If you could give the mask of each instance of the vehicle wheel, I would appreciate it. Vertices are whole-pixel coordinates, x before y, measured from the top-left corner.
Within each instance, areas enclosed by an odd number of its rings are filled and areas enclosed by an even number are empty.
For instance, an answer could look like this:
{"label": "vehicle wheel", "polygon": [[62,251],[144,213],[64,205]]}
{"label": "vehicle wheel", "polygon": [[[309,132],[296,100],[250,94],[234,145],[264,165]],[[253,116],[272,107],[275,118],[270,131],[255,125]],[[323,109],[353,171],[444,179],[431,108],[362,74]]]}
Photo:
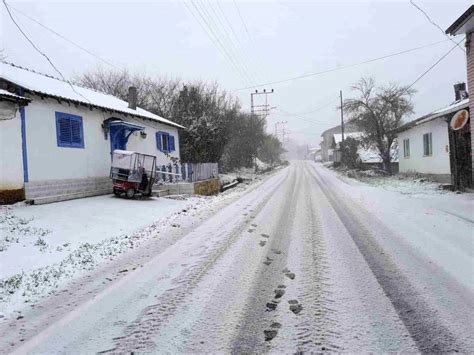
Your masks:
{"label": "vehicle wheel", "polygon": [[126,191],[126,196],[128,199],[132,199],[135,195],[135,189],[133,188],[131,188]]}
{"label": "vehicle wheel", "polygon": [[119,190],[115,189],[113,189],[113,192],[115,196],[120,196],[121,194],[121,192]]}

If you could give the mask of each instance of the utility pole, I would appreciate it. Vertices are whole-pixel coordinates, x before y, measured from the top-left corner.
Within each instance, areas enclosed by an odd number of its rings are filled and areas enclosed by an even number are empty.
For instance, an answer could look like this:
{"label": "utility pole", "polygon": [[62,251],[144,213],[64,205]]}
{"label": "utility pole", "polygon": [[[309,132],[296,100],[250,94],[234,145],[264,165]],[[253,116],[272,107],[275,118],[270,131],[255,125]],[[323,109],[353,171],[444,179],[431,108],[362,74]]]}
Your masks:
{"label": "utility pole", "polygon": [[342,90],[340,90],[340,96],[341,114],[341,126],[342,142],[344,142],[344,126],[343,109],[343,103]]}
{"label": "utility pole", "polygon": [[[268,98],[268,94],[270,94],[274,93],[274,89],[271,89],[271,91],[267,91],[265,88],[264,90],[260,92],[256,89],[254,93],[251,93],[251,113],[252,115],[256,114],[261,117],[265,118],[269,115],[270,107],[269,109]],[[261,105],[255,105],[254,100],[254,95],[265,95],[265,104]],[[257,110],[256,109],[256,108],[262,108]]]}
{"label": "utility pole", "polygon": [[[282,143],[283,143],[285,132],[285,128],[284,126],[287,124],[287,121],[277,121],[279,122],[275,122],[275,135],[279,140],[280,131],[282,131],[281,132],[282,140],[281,138]],[[280,125],[283,126],[283,129],[281,130],[279,131],[278,128]]]}
{"label": "utility pole", "polygon": [[[341,112],[341,148],[344,146],[344,126],[343,107],[343,101],[342,90],[340,90],[340,102],[341,108],[340,106]],[[344,149],[340,149],[341,155],[341,161],[342,163],[343,150]]]}

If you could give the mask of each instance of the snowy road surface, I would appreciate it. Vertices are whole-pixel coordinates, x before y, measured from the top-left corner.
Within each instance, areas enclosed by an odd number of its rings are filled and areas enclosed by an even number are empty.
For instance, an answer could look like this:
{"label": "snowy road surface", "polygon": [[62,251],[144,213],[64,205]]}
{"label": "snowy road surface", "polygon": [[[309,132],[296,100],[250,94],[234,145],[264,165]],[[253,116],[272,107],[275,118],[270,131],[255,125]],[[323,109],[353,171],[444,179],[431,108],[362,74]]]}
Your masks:
{"label": "snowy road surface", "polygon": [[[113,280],[99,293],[90,298],[76,290],[68,290],[69,297],[58,296],[58,301],[47,300],[37,306],[35,315],[0,325],[2,351],[22,353],[118,353],[134,351],[172,353],[207,352],[291,352],[299,351],[374,352],[468,352],[474,350],[474,253],[472,229],[473,222],[467,211],[442,211],[426,205],[424,200],[392,193],[370,196],[369,191],[357,190],[336,178],[334,173],[310,162],[297,162],[275,174],[237,200],[223,208],[155,255],[145,264]],[[62,303],[67,303],[71,310],[56,318]]]}

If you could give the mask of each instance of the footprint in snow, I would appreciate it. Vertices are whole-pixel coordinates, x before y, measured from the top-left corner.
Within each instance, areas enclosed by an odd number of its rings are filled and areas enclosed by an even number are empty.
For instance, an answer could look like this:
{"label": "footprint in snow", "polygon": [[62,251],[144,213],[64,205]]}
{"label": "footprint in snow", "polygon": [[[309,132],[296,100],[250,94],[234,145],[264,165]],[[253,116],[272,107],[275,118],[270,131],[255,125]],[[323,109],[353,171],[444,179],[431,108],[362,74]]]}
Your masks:
{"label": "footprint in snow", "polygon": [[278,333],[278,330],[274,329],[267,329],[269,330],[264,330],[265,341],[270,341],[276,337]]}
{"label": "footprint in snow", "polygon": [[275,298],[277,299],[282,297],[285,293],[285,290],[281,288],[276,288],[278,289],[274,290],[275,294]]}
{"label": "footprint in snow", "polygon": [[260,240],[259,245],[263,247],[264,246],[266,245],[266,241],[261,241]]}
{"label": "footprint in snow", "polygon": [[270,238],[270,236],[266,234],[261,234],[262,237],[266,238]]}

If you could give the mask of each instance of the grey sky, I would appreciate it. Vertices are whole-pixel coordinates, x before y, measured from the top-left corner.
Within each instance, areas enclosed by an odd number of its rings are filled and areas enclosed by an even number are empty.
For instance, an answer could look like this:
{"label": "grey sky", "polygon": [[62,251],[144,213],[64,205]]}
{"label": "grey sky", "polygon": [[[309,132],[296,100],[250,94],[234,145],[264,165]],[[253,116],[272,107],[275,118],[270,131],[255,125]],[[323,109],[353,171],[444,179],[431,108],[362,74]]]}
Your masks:
{"label": "grey sky", "polygon": [[[349,1],[291,1],[285,2],[263,1],[238,1],[238,7],[252,38],[247,35],[234,3],[230,1],[210,2],[206,0],[193,0],[210,22],[222,29],[217,34],[229,53],[234,49],[225,34],[224,27],[239,53],[236,65],[242,68],[245,58],[247,75],[253,83],[273,81],[347,65],[442,40],[446,37],[407,1],[379,1],[375,2]],[[228,92],[249,85],[216,48],[195,19],[199,17],[190,0],[186,0],[188,7],[180,1],[160,1],[128,2],[120,1],[46,2],[42,1],[28,2],[9,0],[10,4],[119,67],[150,75],[217,81]],[[266,87],[275,89],[275,93],[269,97],[271,105],[279,107],[268,118],[269,131],[277,120],[286,120],[293,139],[316,146],[323,130],[339,123],[339,114],[335,109],[340,88],[346,98],[351,96],[349,85],[363,76],[373,76],[380,85],[395,80],[405,85],[410,83],[454,45],[447,41],[428,48],[357,67]],[[418,91],[414,98],[416,113],[421,115],[451,103],[454,97],[452,85],[456,82],[466,80],[465,53],[456,48],[451,54],[415,86]],[[19,23],[39,47],[46,52],[67,78],[100,65],[107,69],[105,64],[52,34],[14,11]],[[30,46],[13,25],[2,6],[0,47],[4,49],[9,61],[55,75],[48,63]],[[427,2],[415,0],[444,30],[471,5],[471,1],[439,1]],[[244,109],[249,109],[250,89],[234,92],[240,99]],[[334,100],[327,108],[312,114],[302,115],[303,120],[284,114],[285,112],[304,113],[325,105]],[[235,39],[232,29],[239,39]]]}

